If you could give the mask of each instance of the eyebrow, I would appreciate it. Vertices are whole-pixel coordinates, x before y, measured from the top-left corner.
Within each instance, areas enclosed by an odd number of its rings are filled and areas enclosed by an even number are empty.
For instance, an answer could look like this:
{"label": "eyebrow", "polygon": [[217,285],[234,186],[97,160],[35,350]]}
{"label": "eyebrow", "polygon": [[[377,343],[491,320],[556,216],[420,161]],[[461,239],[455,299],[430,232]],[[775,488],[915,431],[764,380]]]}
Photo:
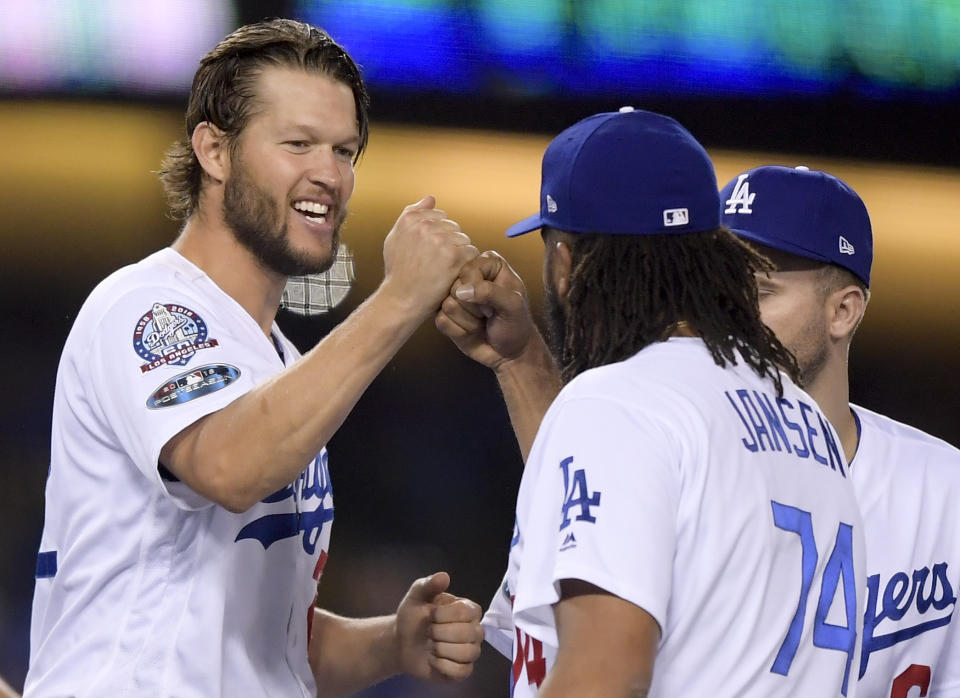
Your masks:
{"label": "eyebrow", "polygon": [[[278,130],[282,132],[293,131],[301,132],[307,134],[312,138],[316,137],[316,130],[312,127],[305,124],[297,123],[284,123],[279,125]],[[359,144],[360,140],[359,132],[356,131],[348,137],[336,141],[340,145],[354,143]]]}

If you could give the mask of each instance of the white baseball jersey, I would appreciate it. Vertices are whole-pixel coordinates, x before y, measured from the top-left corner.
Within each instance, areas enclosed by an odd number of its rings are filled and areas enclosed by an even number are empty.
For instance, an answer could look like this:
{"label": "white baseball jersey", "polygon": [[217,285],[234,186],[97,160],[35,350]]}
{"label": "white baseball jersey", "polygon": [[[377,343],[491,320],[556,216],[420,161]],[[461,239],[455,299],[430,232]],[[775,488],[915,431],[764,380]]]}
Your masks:
{"label": "white baseball jersey", "polygon": [[274,325],[272,342],[248,313],[199,269],[169,247],[111,275],[93,291],[78,315],[63,351],[57,378],[52,427],[52,454],[32,616],[30,665],[25,688],[25,697],[174,696],[178,698],[312,696],[317,692],[307,658],[308,620],[329,542],[333,505],[325,449],[295,481],[239,515],[204,499],[157,465],[164,443],[194,421],[225,406],[299,358],[295,348]]}
{"label": "white baseball jersey", "polygon": [[952,618],[955,612],[960,572],[960,452],[949,444],[908,426],[858,406],[852,407],[860,428],[859,446],[851,465],[852,480],[863,515],[867,548],[867,587],[862,656],[859,670],[860,694],[872,698],[904,698],[921,695],[930,698],[955,698],[960,695],[960,622]]}
{"label": "white baseball jersey", "polygon": [[648,611],[662,628],[649,696],[773,697],[854,695],[862,624],[862,591],[865,587],[864,544],[860,517],[839,439],[812,399],[785,378],[783,396],[745,365],[718,367],[699,338],[673,338],[650,346],[626,361],[587,371],[566,386],[546,414],[532,448],[518,494],[516,524],[505,582],[485,619],[488,639],[502,650],[512,634],[513,697],[534,696],[556,657],[557,637],[551,605],[558,601],[560,579],[583,579]]}

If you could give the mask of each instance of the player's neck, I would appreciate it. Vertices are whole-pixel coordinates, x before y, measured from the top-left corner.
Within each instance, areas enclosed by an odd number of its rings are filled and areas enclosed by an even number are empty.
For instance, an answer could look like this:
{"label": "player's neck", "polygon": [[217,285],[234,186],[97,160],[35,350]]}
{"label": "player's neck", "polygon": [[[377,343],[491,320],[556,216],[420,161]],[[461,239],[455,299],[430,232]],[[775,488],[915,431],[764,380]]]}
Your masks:
{"label": "player's neck", "polygon": [[851,460],[856,452],[859,438],[856,421],[850,409],[849,400],[848,368],[845,358],[835,357],[828,361],[814,378],[809,380],[804,389],[815,399],[839,435],[847,460]]}
{"label": "player's neck", "polygon": [[679,320],[676,327],[670,336],[675,337],[697,337],[700,335],[692,328],[691,328],[686,320]]}
{"label": "player's neck", "polygon": [[269,336],[287,278],[264,269],[248,249],[239,243],[233,234],[218,218],[212,221],[207,217],[196,214],[190,217],[171,247],[205,272],[222,290],[233,298],[250,314],[265,333]]}

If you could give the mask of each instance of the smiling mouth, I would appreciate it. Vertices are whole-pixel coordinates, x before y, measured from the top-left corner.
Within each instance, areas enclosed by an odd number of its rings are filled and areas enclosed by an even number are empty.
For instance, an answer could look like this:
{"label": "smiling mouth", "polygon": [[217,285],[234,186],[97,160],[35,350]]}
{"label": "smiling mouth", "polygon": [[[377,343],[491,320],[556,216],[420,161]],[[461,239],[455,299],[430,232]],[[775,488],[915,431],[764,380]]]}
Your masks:
{"label": "smiling mouth", "polygon": [[314,202],[304,201],[298,201],[293,204],[293,208],[305,216],[309,220],[318,223],[325,223],[328,210],[328,205]]}

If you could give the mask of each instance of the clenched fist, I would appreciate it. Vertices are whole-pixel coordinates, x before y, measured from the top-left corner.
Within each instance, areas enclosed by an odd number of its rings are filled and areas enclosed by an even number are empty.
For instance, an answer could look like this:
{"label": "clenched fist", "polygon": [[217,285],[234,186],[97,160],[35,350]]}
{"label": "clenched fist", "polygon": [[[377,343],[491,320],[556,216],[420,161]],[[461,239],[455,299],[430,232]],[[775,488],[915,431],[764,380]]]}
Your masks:
{"label": "clenched fist", "polygon": [[385,277],[381,288],[399,299],[416,314],[425,317],[437,311],[464,263],[480,254],[466,234],[461,231],[459,224],[447,217],[447,213],[435,207],[436,202],[433,196],[427,196],[416,203],[406,207],[384,241]]}

